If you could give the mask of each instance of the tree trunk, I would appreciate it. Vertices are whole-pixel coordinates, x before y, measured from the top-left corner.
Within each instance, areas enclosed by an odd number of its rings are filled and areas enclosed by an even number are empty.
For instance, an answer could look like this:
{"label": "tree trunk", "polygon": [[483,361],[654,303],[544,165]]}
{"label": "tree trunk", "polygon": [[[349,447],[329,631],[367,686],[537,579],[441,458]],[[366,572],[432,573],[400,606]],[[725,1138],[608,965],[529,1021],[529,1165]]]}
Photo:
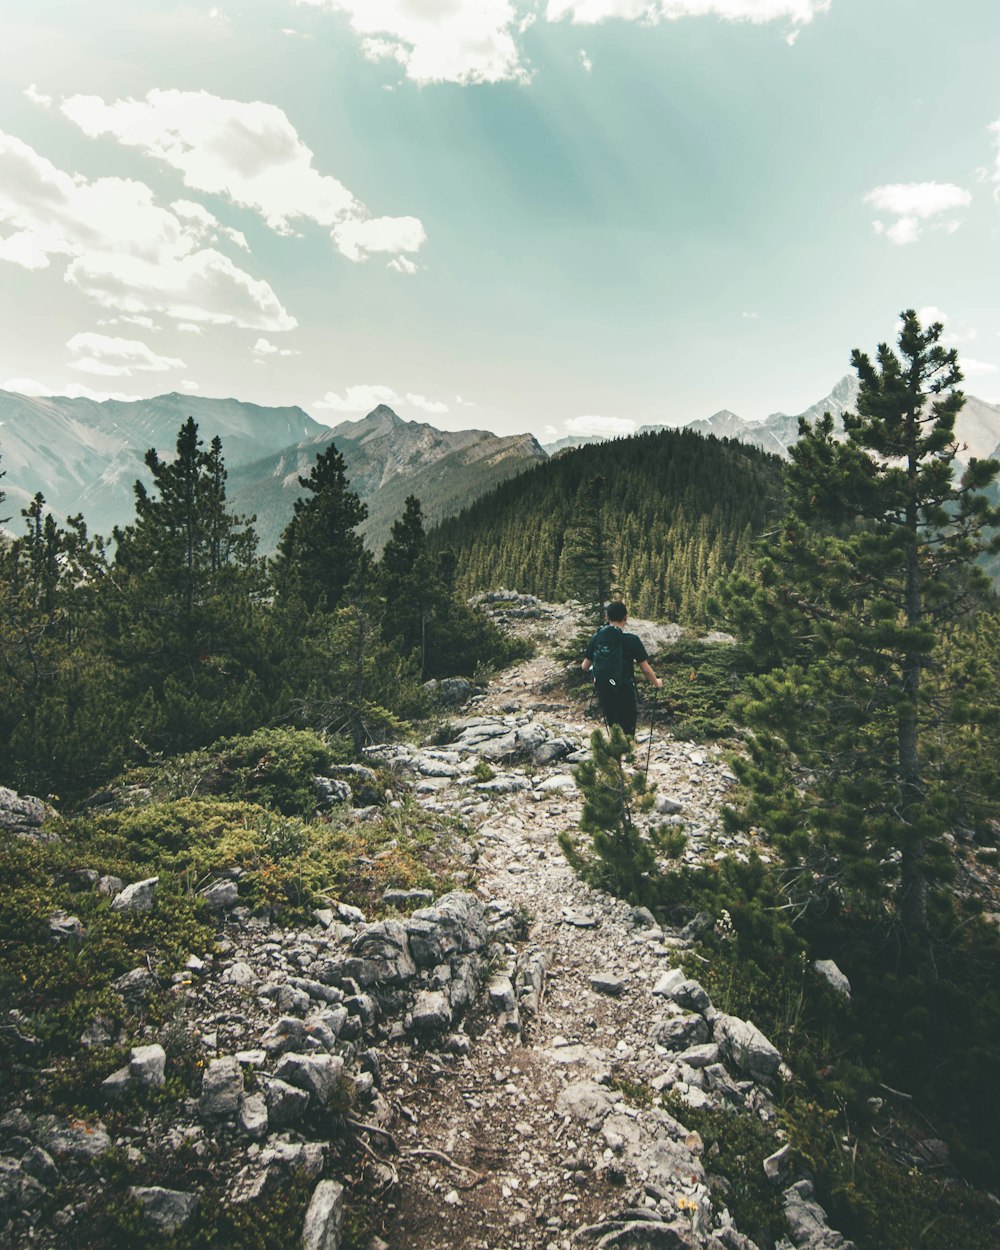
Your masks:
{"label": "tree trunk", "polygon": [[[912,837],[910,833],[915,819],[919,819],[924,799],[918,736],[918,723],[922,660],[920,652],[908,651],[904,655],[901,674],[903,703],[898,716],[898,760],[901,816],[904,826],[903,844],[901,848],[901,883],[900,914],[904,933],[911,942],[922,942],[927,932],[927,885],[923,870],[925,849],[923,837]],[[906,557],[905,612],[907,629],[914,630],[920,626],[922,613],[918,543],[918,514],[916,504],[912,499],[907,508],[907,528],[910,541]],[[914,461],[910,458],[911,478],[915,472]]]}

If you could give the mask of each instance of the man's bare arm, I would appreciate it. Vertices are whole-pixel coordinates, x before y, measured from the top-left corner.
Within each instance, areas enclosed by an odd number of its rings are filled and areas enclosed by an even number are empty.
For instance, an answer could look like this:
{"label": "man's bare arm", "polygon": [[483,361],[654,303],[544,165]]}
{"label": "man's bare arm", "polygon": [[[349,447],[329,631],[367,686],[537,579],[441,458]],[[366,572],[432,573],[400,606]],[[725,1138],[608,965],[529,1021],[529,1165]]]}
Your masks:
{"label": "man's bare arm", "polygon": [[656,689],[662,688],[662,680],[657,678],[650,665],[648,660],[642,660],[639,666],[644,675],[650,680]]}

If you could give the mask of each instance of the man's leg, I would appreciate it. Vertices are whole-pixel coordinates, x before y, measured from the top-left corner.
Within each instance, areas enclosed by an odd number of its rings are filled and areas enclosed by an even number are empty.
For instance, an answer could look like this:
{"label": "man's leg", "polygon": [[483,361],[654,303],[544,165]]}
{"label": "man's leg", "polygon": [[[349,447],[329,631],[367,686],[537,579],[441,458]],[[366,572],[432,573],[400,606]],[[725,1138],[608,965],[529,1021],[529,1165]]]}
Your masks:
{"label": "man's leg", "polygon": [[599,704],[609,732],[612,725],[618,725],[628,737],[635,738],[637,715],[637,706],[634,688],[629,689],[613,688],[602,688],[599,692]]}
{"label": "man's leg", "polygon": [[622,692],[621,699],[621,716],[618,722],[628,737],[634,739],[637,727],[638,709],[637,697],[634,686]]}

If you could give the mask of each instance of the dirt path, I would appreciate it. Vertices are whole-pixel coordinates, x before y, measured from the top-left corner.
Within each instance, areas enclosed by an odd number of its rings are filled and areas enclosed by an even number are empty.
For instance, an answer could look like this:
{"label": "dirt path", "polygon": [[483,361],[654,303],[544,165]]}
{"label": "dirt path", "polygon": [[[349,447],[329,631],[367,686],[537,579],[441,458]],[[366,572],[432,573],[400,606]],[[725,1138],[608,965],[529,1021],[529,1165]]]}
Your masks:
{"label": "dirt path", "polygon": [[[527,927],[517,941],[507,942],[501,975],[545,974],[518,1033],[486,1003],[464,1023],[468,1042],[451,1042],[464,1054],[432,1049],[417,1054],[403,1044],[387,1054],[385,1095],[397,1108],[393,1130],[403,1157],[396,1162],[399,1183],[382,1237],[391,1250],[513,1250],[517,1248],[569,1248],[572,1232],[628,1207],[643,1207],[667,1220],[705,1205],[707,1189],[694,1171],[667,1193],[645,1184],[611,1136],[593,1133],[560,1102],[560,1095],[581,1080],[592,1080],[610,1090],[648,1087],[665,1068],[662,1049],[651,1043],[650,1033],[665,1004],[651,990],[685,942],[633,918],[631,907],[583,885],[568,866],[556,840],[560,831],[578,826],[580,801],[567,766],[533,771],[532,788],[512,795],[491,811],[478,828],[478,892],[495,915],[510,912]],[[729,784],[721,754],[674,741],[656,731],[648,778],[677,805],[697,841],[713,838],[719,797]],[[585,743],[596,722],[584,722],[559,692],[562,667],[547,653],[502,674],[473,713],[528,713],[552,732]],[[635,1111],[624,1098],[616,1110]]]}

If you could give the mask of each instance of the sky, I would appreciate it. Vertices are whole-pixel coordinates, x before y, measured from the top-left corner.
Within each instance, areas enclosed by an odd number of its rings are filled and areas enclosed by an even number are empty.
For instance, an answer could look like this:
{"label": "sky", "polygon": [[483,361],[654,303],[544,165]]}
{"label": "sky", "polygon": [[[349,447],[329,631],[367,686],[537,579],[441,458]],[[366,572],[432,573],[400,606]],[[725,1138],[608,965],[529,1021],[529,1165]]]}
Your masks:
{"label": "sky", "polygon": [[918,308],[958,348],[969,393],[1000,403],[1000,6],[988,0],[660,0],[128,0],[0,0],[0,387],[28,394],[139,398],[175,391],[300,407],[331,426],[387,403],[407,420],[539,437],[625,433],[646,424],[682,424],[726,407],[748,419],[805,410],[849,371],[850,350],[891,339],[900,310]]}

